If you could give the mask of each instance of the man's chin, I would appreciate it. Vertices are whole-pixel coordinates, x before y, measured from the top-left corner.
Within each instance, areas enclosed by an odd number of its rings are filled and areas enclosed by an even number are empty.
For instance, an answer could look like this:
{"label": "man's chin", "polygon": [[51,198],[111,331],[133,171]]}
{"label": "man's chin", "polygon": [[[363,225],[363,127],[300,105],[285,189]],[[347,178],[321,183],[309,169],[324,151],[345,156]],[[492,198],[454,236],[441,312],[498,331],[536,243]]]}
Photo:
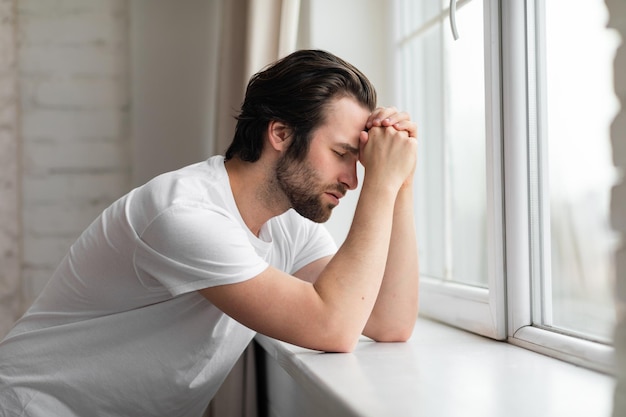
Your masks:
{"label": "man's chin", "polygon": [[323,216],[314,217],[314,218],[304,216],[308,219],[316,223],[321,224],[326,223],[330,218],[330,214],[327,215],[322,217]]}
{"label": "man's chin", "polygon": [[300,211],[297,209],[295,209],[300,215],[316,223],[323,223],[327,222],[330,218],[332,211],[335,206],[329,205],[324,212],[311,213],[304,211]]}

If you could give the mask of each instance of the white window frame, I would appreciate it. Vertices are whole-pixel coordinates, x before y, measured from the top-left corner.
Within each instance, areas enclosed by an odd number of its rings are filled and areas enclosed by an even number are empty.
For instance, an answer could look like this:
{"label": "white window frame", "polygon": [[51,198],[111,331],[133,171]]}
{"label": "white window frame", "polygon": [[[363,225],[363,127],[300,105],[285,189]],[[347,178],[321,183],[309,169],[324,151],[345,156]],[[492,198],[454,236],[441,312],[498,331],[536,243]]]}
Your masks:
{"label": "white window frame", "polygon": [[[538,290],[531,280],[540,271],[532,271],[531,212],[529,201],[532,196],[529,187],[529,142],[534,124],[529,121],[529,108],[535,104],[529,89],[536,75],[527,71],[529,59],[534,59],[527,40],[527,18],[533,11],[532,0],[484,0],[485,97],[486,119],[488,289],[422,277],[420,288],[420,314],[482,335],[501,340],[566,361],[610,374],[615,370],[614,347],[538,327],[533,324],[532,291]],[[402,91],[402,77],[398,76],[398,91]],[[467,4],[466,0],[458,2],[457,7]],[[443,11],[441,18],[449,11]]]}
{"label": "white window frame", "polygon": [[529,237],[531,215],[529,201],[531,194],[528,183],[529,173],[529,155],[528,148],[534,126],[529,121],[529,109],[534,108],[533,95],[527,92],[534,88],[535,74],[526,70],[535,64],[527,61],[533,58],[533,33],[527,44],[526,19],[534,13],[533,1],[502,1],[502,76],[503,98],[504,158],[506,228],[506,271],[508,315],[508,342],[573,363],[607,373],[614,372],[613,347],[599,343],[533,326],[532,291],[531,277],[541,271],[531,271],[532,244]]}

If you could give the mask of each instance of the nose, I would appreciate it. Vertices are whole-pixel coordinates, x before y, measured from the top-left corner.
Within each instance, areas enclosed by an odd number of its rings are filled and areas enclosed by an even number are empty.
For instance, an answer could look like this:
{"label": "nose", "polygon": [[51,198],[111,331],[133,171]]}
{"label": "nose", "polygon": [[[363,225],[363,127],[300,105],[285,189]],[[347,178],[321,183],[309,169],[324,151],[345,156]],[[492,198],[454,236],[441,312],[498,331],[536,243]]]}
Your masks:
{"label": "nose", "polygon": [[340,182],[345,185],[348,190],[353,190],[357,188],[358,184],[358,178],[357,174],[356,163],[354,163],[347,167],[343,170],[339,179]]}

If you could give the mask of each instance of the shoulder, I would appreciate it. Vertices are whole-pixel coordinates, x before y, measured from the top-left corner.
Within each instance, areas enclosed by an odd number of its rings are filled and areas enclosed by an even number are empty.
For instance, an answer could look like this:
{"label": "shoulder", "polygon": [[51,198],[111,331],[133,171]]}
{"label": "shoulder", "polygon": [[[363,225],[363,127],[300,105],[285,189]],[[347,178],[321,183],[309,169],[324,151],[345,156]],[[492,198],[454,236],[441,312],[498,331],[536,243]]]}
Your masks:
{"label": "shoulder", "polygon": [[229,186],[227,175],[223,163],[223,158],[217,157],[213,157],[205,161],[186,166],[180,169],[162,174],[154,178],[139,189],[144,195],[149,196],[154,200],[157,196],[161,198],[162,203],[167,204],[183,199],[189,199],[201,201],[211,201],[222,196]]}
{"label": "shoulder", "polygon": [[337,246],[324,225],[319,223],[314,222],[301,216],[293,210],[290,210],[275,219],[272,232],[275,238],[279,236],[281,238],[275,240],[276,244],[281,250],[292,254],[293,258],[292,271],[295,271],[320,258],[332,255],[336,252]]}
{"label": "shoulder", "polygon": [[227,215],[236,209],[233,205],[232,198],[229,199],[230,191],[222,160],[222,169],[219,169],[220,158],[214,157],[206,161],[187,166],[178,170],[159,175],[144,185],[133,190],[127,204],[127,212],[135,229],[139,232],[143,230],[156,219],[168,213],[179,212],[196,215],[204,215],[212,213]]}

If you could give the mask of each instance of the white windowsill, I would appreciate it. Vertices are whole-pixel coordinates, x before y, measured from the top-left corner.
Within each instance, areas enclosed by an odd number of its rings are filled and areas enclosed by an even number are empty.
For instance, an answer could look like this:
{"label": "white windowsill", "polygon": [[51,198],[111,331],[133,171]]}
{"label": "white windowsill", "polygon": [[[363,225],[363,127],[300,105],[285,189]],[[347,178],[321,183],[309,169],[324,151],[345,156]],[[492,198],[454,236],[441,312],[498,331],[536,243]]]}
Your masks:
{"label": "white windowsill", "polygon": [[[607,417],[611,415],[614,384],[612,377],[560,361],[504,342],[499,342],[421,318],[417,324],[412,338],[406,343],[379,343],[363,338],[352,354],[327,354],[301,348],[260,335],[256,339],[267,353],[268,363],[285,371],[299,398],[299,403],[292,399],[293,407],[307,407],[298,415],[317,416],[434,416],[441,417],[463,416],[498,417],[532,416]],[[284,390],[274,390],[274,395],[293,395]],[[271,409],[270,415],[282,416],[281,410]]]}

